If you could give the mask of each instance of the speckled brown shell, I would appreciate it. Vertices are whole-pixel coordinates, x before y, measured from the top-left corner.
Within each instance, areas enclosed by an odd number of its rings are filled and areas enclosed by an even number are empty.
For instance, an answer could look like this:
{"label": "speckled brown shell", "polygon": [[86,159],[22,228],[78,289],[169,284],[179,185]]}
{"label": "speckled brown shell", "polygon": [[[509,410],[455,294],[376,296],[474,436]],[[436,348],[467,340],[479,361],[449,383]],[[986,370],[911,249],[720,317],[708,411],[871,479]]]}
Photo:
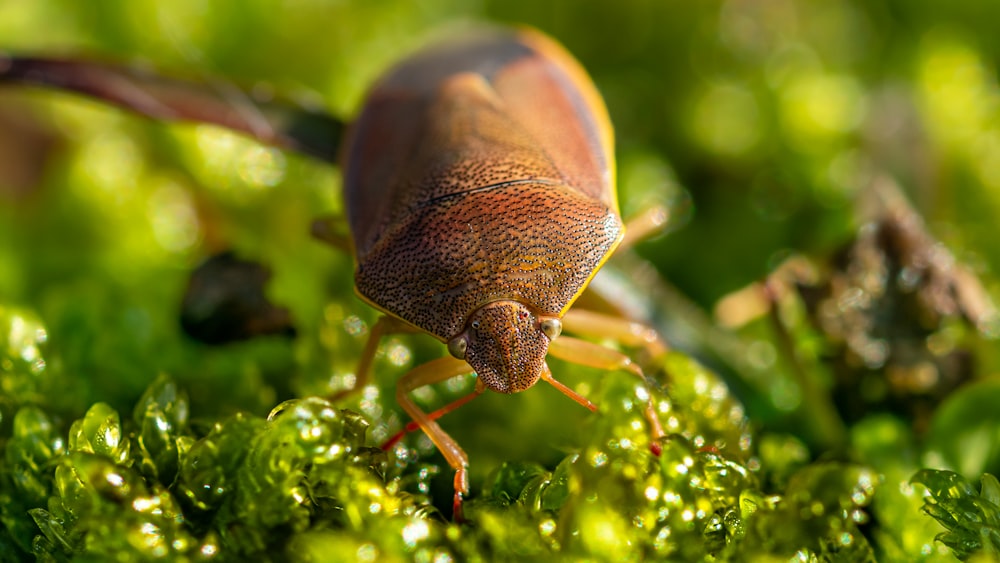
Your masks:
{"label": "speckled brown shell", "polygon": [[445,340],[462,331],[469,314],[487,302],[505,299],[518,300],[543,315],[561,316],[622,238],[623,230],[615,200],[611,129],[603,103],[579,65],[555,43],[533,31],[489,31],[468,39],[426,50],[399,65],[376,85],[348,137],[344,157],[345,198],[356,250],[356,289],[361,296],[384,311]]}

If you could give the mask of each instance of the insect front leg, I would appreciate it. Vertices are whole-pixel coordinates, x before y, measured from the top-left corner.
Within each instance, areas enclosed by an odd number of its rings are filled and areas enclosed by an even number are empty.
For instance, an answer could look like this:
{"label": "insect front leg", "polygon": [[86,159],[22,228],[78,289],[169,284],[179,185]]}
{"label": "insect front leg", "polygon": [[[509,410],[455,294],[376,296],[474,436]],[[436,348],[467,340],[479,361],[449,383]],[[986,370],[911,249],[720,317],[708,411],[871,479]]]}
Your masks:
{"label": "insect front leg", "polygon": [[564,315],[562,322],[565,330],[572,333],[597,338],[609,338],[623,345],[642,349],[649,360],[656,360],[670,349],[656,330],[644,323],[629,320],[618,316],[591,311],[584,309],[572,309]]}
{"label": "insect front leg", "polygon": [[364,388],[369,382],[371,378],[372,365],[376,356],[381,339],[387,335],[414,332],[413,328],[409,325],[391,317],[383,316],[371,327],[368,339],[361,354],[356,371],[354,384],[351,388],[336,392],[330,399],[335,402]]}
{"label": "insect front leg", "polygon": [[[462,520],[462,500],[469,490],[468,475],[468,456],[454,439],[449,435],[426,413],[414,402],[409,393],[418,388],[447,380],[471,372],[471,368],[466,362],[450,357],[444,357],[416,367],[407,372],[398,382],[396,395],[397,401],[418,426],[431,440],[455,472],[454,483],[454,518],[458,521]],[[485,389],[477,382],[475,395],[479,394]]]}
{"label": "insect front leg", "polygon": [[[647,391],[645,413],[654,443],[651,447],[654,453],[658,453],[660,439],[664,437],[665,433],[656,412],[652,396],[648,391],[648,381],[641,367],[625,354],[598,344],[567,336],[562,336],[551,342],[548,352],[553,356],[575,364],[611,371],[622,370],[632,374],[640,379]],[[645,326],[614,317],[588,312],[590,321],[605,318],[598,334],[604,336],[621,336],[620,341],[625,344],[639,345],[646,344],[662,352],[667,348],[661,343],[649,342],[649,334],[645,331],[634,332],[635,325]],[[573,324],[565,322],[571,318],[569,312],[563,319],[565,328],[569,329]],[[595,331],[576,331],[595,335]],[[584,327],[595,328],[587,324],[583,323]]]}

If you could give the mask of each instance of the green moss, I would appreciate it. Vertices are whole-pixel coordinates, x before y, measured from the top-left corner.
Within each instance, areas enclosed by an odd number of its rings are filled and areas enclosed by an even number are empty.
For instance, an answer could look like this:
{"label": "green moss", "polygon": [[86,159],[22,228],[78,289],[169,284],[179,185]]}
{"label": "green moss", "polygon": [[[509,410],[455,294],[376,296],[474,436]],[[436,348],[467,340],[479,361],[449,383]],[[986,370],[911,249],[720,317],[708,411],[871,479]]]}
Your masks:
{"label": "green moss", "polygon": [[992,474],[984,474],[981,479],[981,490],[977,491],[967,479],[952,471],[922,470],[913,477],[913,482],[926,488],[928,494],[924,499],[924,511],[944,526],[947,531],[938,535],[936,539],[949,547],[960,560],[968,560],[974,555],[983,557],[985,561],[1000,558],[1000,484]]}
{"label": "green moss", "polygon": [[[446,555],[455,559],[486,560],[558,557],[639,560],[655,557],[695,559],[743,554],[862,553],[868,546],[855,529],[873,490],[869,472],[835,464],[809,466],[790,477],[786,491],[766,496],[740,452],[749,449],[751,438],[747,423],[723,388],[690,403],[690,385],[699,387],[714,376],[678,354],[667,359],[677,392],[653,397],[667,421],[676,416],[677,432],[665,440],[659,457],[652,453],[634,383],[627,379],[610,380],[601,393],[605,411],[587,420],[586,441],[550,471],[539,464],[510,462],[499,466],[466,503],[467,523],[457,527],[434,516],[427,485],[436,472],[421,462],[396,459],[369,444],[366,418],[319,399],[296,399],[277,406],[266,419],[240,413],[210,425],[189,423],[186,395],[170,377],[158,376],[138,401],[131,419],[122,420],[113,408],[98,402],[70,427],[65,441],[42,410],[29,405],[19,409],[6,445],[4,523],[10,541],[43,560],[120,558],[159,559],[197,558],[314,559],[334,548],[367,557],[417,559]],[[723,405],[730,414],[699,430],[692,420],[705,420]]]}
{"label": "green moss", "polygon": [[[588,418],[575,451],[550,468],[527,462],[503,462],[483,483],[475,483],[463,525],[448,524],[435,515],[429,486],[439,473],[450,480],[450,471],[420,460],[417,447],[384,454],[368,439],[369,419],[319,399],[297,399],[280,404],[266,419],[248,413],[191,421],[185,389],[166,375],[154,378],[126,419],[105,403],[96,403],[73,424],[57,424],[44,406],[16,405],[4,444],[2,520],[7,544],[44,560],[117,558],[189,558],[319,559],[332,548],[367,558],[492,560],[550,558],[723,560],[766,556],[868,561],[876,553],[861,528],[869,523],[871,505],[880,481],[899,474],[889,466],[911,467],[915,459],[890,452],[908,432],[889,423],[857,430],[857,450],[888,472],[881,478],[869,469],[842,463],[809,463],[803,445],[790,436],[765,435],[758,446],[741,404],[714,374],[682,354],[672,353],[663,360],[662,371],[670,379],[652,398],[668,433],[659,456],[654,455],[642,413],[641,388],[629,377],[607,377],[595,391],[602,411]],[[36,337],[7,347],[5,371],[3,384],[32,389],[41,373],[54,378],[52,366],[31,370],[28,363],[47,330],[37,320],[26,324],[26,313],[7,312],[5,335],[27,325]],[[906,498],[875,503],[876,514],[915,515]],[[890,543],[892,527],[882,527],[885,544],[901,555],[921,548],[910,542]],[[940,519],[943,508],[927,509]],[[58,342],[43,345],[58,351]]]}

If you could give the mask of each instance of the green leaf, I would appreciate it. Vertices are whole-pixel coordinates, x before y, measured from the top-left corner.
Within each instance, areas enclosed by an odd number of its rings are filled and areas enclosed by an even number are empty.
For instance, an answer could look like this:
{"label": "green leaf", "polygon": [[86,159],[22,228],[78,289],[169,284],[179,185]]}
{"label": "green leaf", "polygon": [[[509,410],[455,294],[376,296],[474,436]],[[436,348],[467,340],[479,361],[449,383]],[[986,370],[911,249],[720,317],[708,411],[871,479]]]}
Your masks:
{"label": "green leaf", "polygon": [[177,474],[180,441],[186,428],[188,413],[188,402],[186,397],[172,380],[162,374],[153,381],[136,404],[133,414],[133,420],[139,429],[136,441],[140,450],[141,470],[166,485],[171,485]]}
{"label": "green leaf", "polygon": [[993,559],[1000,555],[1000,506],[997,502],[997,479],[988,473],[982,477],[982,493],[978,492],[969,481],[959,474],[950,471],[923,469],[913,476],[912,482],[923,486],[929,494],[924,499],[923,510],[948,530],[938,535],[937,539],[949,547],[960,560],[967,560],[978,554]]}
{"label": "green leaf", "polygon": [[937,410],[932,418],[927,440],[928,449],[939,454],[946,467],[967,476],[979,475],[991,469],[1000,468],[1000,378],[992,377],[964,386],[948,397]]}
{"label": "green leaf", "polygon": [[85,452],[104,456],[113,462],[119,464],[130,464],[130,445],[121,424],[118,412],[105,403],[95,403],[87,412],[83,418],[74,422],[70,430],[69,441],[69,451],[74,452]]}

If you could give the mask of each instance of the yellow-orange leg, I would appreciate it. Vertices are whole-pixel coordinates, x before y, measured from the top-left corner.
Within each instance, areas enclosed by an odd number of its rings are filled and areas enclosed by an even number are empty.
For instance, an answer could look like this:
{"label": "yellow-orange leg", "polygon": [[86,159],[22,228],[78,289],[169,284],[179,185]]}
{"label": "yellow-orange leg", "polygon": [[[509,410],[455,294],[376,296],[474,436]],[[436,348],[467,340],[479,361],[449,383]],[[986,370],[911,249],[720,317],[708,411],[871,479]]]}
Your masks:
{"label": "yellow-orange leg", "polygon": [[643,323],[628,320],[622,317],[580,309],[570,309],[562,319],[564,331],[595,338],[604,338],[612,340],[626,346],[643,348],[649,359],[657,359],[668,351],[668,347],[655,329]]}
{"label": "yellow-orange leg", "polygon": [[[430,414],[424,413],[409,396],[410,392],[420,387],[436,383],[474,372],[466,362],[448,356],[415,367],[402,376],[397,382],[396,400],[412,420],[400,434],[389,440],[382,448],[389,447],[407,432],[419,429],[426,433],[456,473],[454,480],[454,513],[456,520],[462,520],[461,500],[468,492],[467,455],[452,437],[442,430],[435,420],[459,407],[485,391],[485,386],[478,380],[472,393]],[[338,393],[333,399],[341,398],[363,388],[371,378],[371,370],[381,339],[390,334],[416,332],[413,327],[392,317],[382,316],[372,327],[367,341],[360,357],[353,388]]]}
{"label": "yellow-orange leg", "polygon": [[635,216],[629,218],[626,223],[625,236],[618,250],[623,250],[632,247],[637,243],[661,233],[666,227],[669,220],[669,211],[665,206],[656,205]]}
{"label": "yellow-orange leg", "polygon": [[353,387],[338,392],[329,399],[332,401],[336,401],[363,389],[368,383],[371,377],[372,365],[382,338],[390,334],[409,333],[416,331],[409,325],[391,317],[381,316],[371,329],[364,348],[361,353],[355,375],[355,381]]}
{"label": "yellow-orange leg", "polygon": [[[462,500],[469,490],[467,467],[468,459],[467,455],[454,439],[443,430],[432,417],[419,408],[410,396],[410,392],[418,388],[443,381],[472,372],[471,368],[466,362],[449,356],[437,359],[413,368],[400,379],[397,385],[396,397],[398,402],[410,417],[431,440],[444,457],[448,464],[455,470],[454,485],[454,516],[457,521],[462,519]],[[478,379],[474,395],[478,395],[485,389]]]}
{"label": "yellow-orange leg", "polygon": [[[477,380],[473,391],[462,397],[426,415],[431,420],[436,420],[453,411],[456,410],[484,392],[487,389],[481,380]],[[409,421],[404,428],[391,437],[382,444],[381,449],[386,452],[389,449],[403,437],[408,433],[421,430],[420,426],[414,421]]]}
{"label": "yellow-orange leg", "polygon": [[[563,335],[550,343],[549,352],[553,356],[575,364],[606,370],[623,370],[638,377],[647,389],[647,401],[645,413],[654,442],[651,448],[654,453],[659,453],[659,441],[665,434],[656,412],[651,393],[648,388],[648,382],[641,367],[625,354],[594,343]],[[610,338],[631,346],[643,346],[655,356],[666,352],[666,347],[653,329],[643,325],[612,316],[586,311],[569,311],[563,319],[564,328],[580,334]]]}

